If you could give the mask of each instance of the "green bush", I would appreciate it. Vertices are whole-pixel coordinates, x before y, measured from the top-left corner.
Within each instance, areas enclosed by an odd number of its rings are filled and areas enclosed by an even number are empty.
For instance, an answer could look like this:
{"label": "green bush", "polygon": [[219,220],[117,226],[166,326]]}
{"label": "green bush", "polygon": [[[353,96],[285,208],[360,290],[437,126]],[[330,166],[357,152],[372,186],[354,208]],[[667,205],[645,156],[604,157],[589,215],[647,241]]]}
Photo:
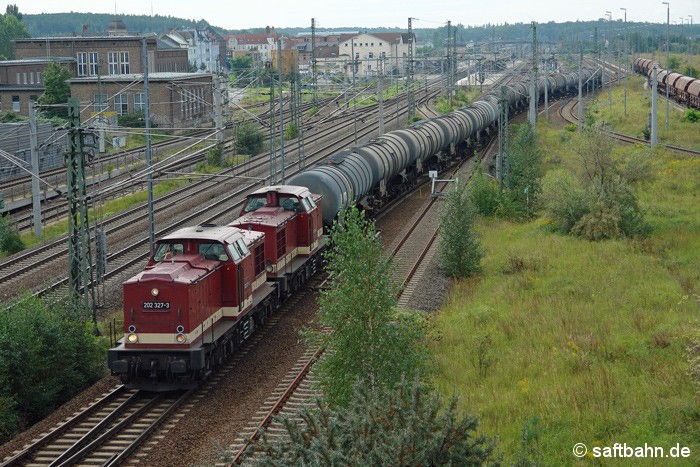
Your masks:
{"label": "green bush", "polygon": [[685,112],[683,116],[683,120],[688,122],[693,123],[700,121],[700,111],[690,108],[688,108]]}
{"label": "green bush", "polygon": [[471,201],[473,207],[478,214],[488,216],[495,214],[499,206],[499,191],[497,183],[483,172],[481,165],[478,165],[474,168],[474,172],[467,185],[467,190],[469,194]]}
{"label": "green bush", "polygon": [[578,128],[577,124],[573,123],[571,123],[566,125],[565,124],[564,130],[568,131],[569,132],[576,132]]}
{"label": "green bush", "polygon": [[9,254],[13,254],[25,249],[25,245],[21,238],[16,226],[13,223],[10,215],[3,216],[0,216],[0,250],[4,251]]}
{"label": "green bush", "polygon": [[298,135],[298,129],[296,124],[292,122],[292,123],[288,124],[286,128],[285,129],[284,136],[286,140],[290,140],[295,139]]}
{"label": "green bush", "polygon": [[236,128],[236,141],[234,147],[236,154],[242,154],[254,156],[260,153],[263,147],[265,137],[258,127],[252,123],[245,123]]}
{"label": "green bush", "polygon": [[[123,115],[118,115],[118,125],[123,127],[136,128],[145,128],[145,113],[141,112],[136,113],[131,113]],[[151,121],[151,127],[153,127],[153,123]]]}
{"label": "green bush", "polygon": [[210,149],[209,149],[205,157],[206,162],[211,166],[220,167],[224,166],[225,162],[223,159],[223,148],[220,144]]}
{"label": "green bush", "polygon": [[68,304],[48,305],[39,299],[28,297],[7,311],[0,314],[0,409],[0,442],[44,417],[87,385],[104,375],[104,350],[92,333],[92,328],[80,320],[77,308]]}

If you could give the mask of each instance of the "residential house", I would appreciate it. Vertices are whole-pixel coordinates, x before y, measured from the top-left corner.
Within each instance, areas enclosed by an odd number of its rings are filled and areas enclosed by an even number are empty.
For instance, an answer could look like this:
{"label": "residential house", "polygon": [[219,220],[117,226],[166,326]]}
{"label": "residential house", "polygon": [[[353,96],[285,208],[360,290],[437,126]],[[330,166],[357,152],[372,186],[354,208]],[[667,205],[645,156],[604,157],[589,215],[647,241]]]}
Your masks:
{"label": "residential house", "polygon": [[198,70],[210,72],[217,72],[223,67],[227,67],[227,44],[225,39],[215,31],[208,26],[203,29],[190,28],[178,29],[173,30],[161,38],[169,40],[177,44],[180,48],[187,49],[189,63]]}
{"label": "residential house", "polygon": [[[405,33],[366,33],[342,34],[339,39],[339,59],[345,62],[344,70],[347,76],[352,76],[354,63],[356,77],[363,77],[376,76],[381,68],[384,74],[405,75],[408,63],[408,41],[409,35]],[[415,45],[415,36],[412,37]]]}

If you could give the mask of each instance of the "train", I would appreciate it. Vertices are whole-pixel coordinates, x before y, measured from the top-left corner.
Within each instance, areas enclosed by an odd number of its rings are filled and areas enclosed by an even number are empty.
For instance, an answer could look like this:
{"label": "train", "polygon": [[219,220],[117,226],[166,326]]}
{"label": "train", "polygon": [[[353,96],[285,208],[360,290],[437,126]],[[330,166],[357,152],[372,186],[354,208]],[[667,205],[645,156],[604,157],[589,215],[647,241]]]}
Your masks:
{"label": "train", "polygon": [[[264,187],[246,196],[237,218],[226,225],[206,224],[182,228],[159,239],[144,269],[123,283],[123,309],[124,335],[108,353],[108,364],[112,374],[119,377],[127,387],[158,391],[193,388],[250,337],[281,304],[301,287],[321,268],[327,241],[324,230],[342,209],[354,204],[370,212],[378,211],[390,200],[408,191],[422,173],[445,168],[452,160],[470,155],[474,147],[495,131],[498,119],[500,93],[493,92],[447,115],[422,121],[336,153],[327,160],[291,177],[287,184]],[[537,88],[542,97],[546,85],[553,96],[578,90],[578,72],[539,78]],[[517,83],[508,87],[508,105],[514,110],[527,105],[527,83]],[[596,72],[583,70],[582,82],[586,82]]]}
{"label": "train", "polygon": [[678,102],[692,108],[700,109],[700,79],[682,75],[662,68],[660,64],[650,59],[638,58],[634,60],[634,68],[636,72],[647,77],[649,83],[651,84],[653,69],[657,67],[657,88],[659,93],[665,94],[668,88],[669,96]]}

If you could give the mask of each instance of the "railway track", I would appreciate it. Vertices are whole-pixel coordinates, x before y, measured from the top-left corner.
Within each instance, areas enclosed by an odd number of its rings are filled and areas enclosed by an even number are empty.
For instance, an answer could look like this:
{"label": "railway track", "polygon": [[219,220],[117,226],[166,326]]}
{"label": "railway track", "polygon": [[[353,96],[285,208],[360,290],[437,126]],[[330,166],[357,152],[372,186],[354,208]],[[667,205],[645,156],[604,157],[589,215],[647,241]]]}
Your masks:
{"label": "railway track", "polygon": [[[222,467],[235,464],[254,465],[256,459],[255,442],[264,434],[270,440],[282,439],[287,436],[287,431],[279,418],[288,418],[303,423],[299,410],[305,407],[313,407],[321,394],[318,388],[318,379],[313,371],[314,364],[323,358],[324,349],[319,347],[310,347],[289,372],[273,394],[267,400],[232,445],[228,447],[222,457],[223,461],[215,465]],[[436,204],[437,197],[433,197],[411,219],[407,228],[403,231],[402,236],[384,250],[394,263],[394,280],[401,285],[398,297],[399,306],[406,306],[425,269],[434,256],[436,249],[438,232],[437,227],[439,214]],[[398,208],[402,203],[394,203],[391,209],[382,212],[381,217],[402,215]],[[483,160],[491,154],[493,142],[482,148],[480,158]],[[452,172],[452,177],[464,170],[464,160]],[[439,183],[437,189],[441,192],[448,188],[449,183]],[[422,189],[418,186],[415,191]]]}
{"label": "railway track", "polygon": [[[65,247],[66,236],[34,249],[14,255],[0,263],[0,296],[8,299],[21,291],[29,274],[34,274],[38,264],[44,267],[62,270],[66,270],[67,254]],[[268,178],[267,172],[268,156],[264,154],[246,164],[247,173],[260,174],[259,178],[252,182],[246,181],[238,184],[238,189],[232,190],[219,187],[219,196],[197,212],[184,216],[157,232],[156,236],[161,236],[182,226],[211,222],[226,222],[232,218],[232,213],[237,213],[241,202],[246,193]],[[199,197],[206,197],[213,182],[204,180],[195,183],[157,199],[155,203],[157,216],[177,217],[177,205]],[[148,254],[148,239],[144,238],[129,246],[112,253],[108,256],[108,264],[115,264],[107,274],[106,281],[117,279],[130,268],[144,261]],[[106,230],[107,238],[129,228],[135,224],[146,222],[147,212],[144,204],[105,221],[103,226]],[[353,135],[339,137],[335,142],[308,155],[306,162],[311,164],[352,143]],[[51,282],[45,281],[38,293],[43,296],[50,295],[56,296],[56,300],[67,293],[67,279],[53,276]],[[373,134],[377,125],[372,119],[358,127],[358,138],[365,138]],[[287,151],[286,164],[289,169],[287,175],[295,174],[297,161],[293,161],[294,154]],[[316,134],[318,138],[330,135],[337,136],[337,127],[334,125]],[[217,175],[225,180],[234,175],[239,168],[233,167]],[[404,106],[399,112],[406,111]]]}
{"label": "railway track", "polygon": [[177,392],[157,394],[134,390],[126,390],[123,386],[119,386],[106,395],[32,443],[19,452],[2,462],[0,466],[5,467],[23,465],[36,467],[45,466],[97,465],[108,466],[119,465],[191,396],[191,392]]}
{"label": "railway track", "polygon": [[[559,110],[559,115],[566,121],[570,123],[577,124],[578,122],[577,110],[578,104],[577,100],[572,98],[561,106]],[[614,138],[624,143],[631,144],[640,144],[646,146],[650,146],[650,141],[613,131],[608,130],[608,133]],[[662,143],[656,144],[667,149],[695,156],[700,156],[700,151]]]}

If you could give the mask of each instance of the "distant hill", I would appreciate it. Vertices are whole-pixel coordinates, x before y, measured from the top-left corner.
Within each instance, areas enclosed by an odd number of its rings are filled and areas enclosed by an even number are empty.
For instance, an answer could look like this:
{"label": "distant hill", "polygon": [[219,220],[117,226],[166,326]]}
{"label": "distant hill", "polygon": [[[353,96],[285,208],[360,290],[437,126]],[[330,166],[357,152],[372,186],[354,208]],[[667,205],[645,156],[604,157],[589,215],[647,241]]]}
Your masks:
{"label": "distant hill", "polygon": [[[105,32],[115,15],[109,14],[102,14],[69,12],[71,13],[39,14],[23,14],[23,21],[32,37],[63,36],[82,33],[85,24],[90,32]],[[191,20],[169,16],[119,15],[124,22],[129,32],[138,33],[154,33],[161,34],[178,27],[194,27],[207,25],[205,21]],[[222,33],[227,31],[211,26]]]}

